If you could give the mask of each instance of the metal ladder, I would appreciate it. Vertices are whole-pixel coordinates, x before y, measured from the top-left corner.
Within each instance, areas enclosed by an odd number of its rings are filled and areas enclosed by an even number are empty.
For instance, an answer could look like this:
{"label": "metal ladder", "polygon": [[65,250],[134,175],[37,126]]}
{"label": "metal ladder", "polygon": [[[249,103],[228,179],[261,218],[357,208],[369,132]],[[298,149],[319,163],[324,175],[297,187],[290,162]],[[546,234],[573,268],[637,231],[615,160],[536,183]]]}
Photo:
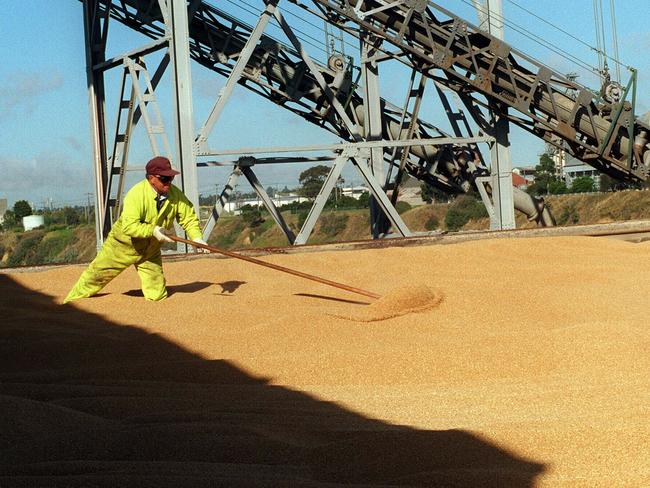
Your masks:
{"label": "metal ladder", "polygon": [[[125,184],[125,177],[128,165],[128,156],[129,146],[133,131],[138,122],[142,117],[153,155],[163,155],[170,158],[171,150],[164,126],[161,114],[154,91],[157,82],[153,82],[142,58],[136,59],[125,57],[123,62],[124,66],[113,148],[112,156],[108,158],[109,170],[109,178],[106,195],[105,208],[111,223],[117,219],[120,213]],[[112,181],[115,176],[119,177],[114,196],[111,197]]]}

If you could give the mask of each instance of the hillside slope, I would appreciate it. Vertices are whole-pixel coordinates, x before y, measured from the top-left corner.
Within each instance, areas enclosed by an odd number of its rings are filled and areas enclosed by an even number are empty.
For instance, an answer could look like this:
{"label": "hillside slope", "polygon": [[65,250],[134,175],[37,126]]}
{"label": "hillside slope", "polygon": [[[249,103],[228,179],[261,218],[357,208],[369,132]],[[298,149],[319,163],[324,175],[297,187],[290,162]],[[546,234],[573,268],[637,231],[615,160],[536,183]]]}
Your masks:
{"label": "hillside slope", "polygon": [[[0,233],[0,266],[9,267],[24,265],[90,261],[95,254],[95,235],[93,226],[86,225],[72,228],[56,228],[19,233],[5,232]],[[622,192],[562,195],[547,196],[547,202],[559,225],[564,226],[650,219],[650,191],[631,190]],[[268,214],[263,214],[263,221],[255,225],[245,222],[240,216],[225,216],[220,219],[209,239],[209,244],[226,249],[236,249],[283,246],[288,244],[287,240]],[[368,209],[359,210],[325,211],[319,220],[308,242],[316,244],[362,240],[370,238]],[[413,232],[446,230],[445,217],[452,204],[434,204],[415,207],[402,213],[403,220]],[[460,230],[489,230],[489,218],[468,221]],[[298,233],[300,214],[286,212],[282,214],[294,232]],[[519,212],[516,216],[517,228],[532,228],[536,225]]]}

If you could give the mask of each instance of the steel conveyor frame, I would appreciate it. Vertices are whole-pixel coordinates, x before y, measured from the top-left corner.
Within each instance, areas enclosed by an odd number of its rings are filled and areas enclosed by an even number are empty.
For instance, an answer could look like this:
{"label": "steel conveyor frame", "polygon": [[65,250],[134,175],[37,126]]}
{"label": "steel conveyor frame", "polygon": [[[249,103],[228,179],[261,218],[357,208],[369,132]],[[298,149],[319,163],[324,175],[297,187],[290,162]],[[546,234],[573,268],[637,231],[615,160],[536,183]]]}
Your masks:
{"label": "steel conveyor frame", "polygon": [[[633,108],[626,102],[606,105],[598,96],[476,28],[430,1],[410,0],[391,3],[312,0],[310,5],[298,5],[350,34],[366,33],[361,46],[381,46],[372,53],[374,63],[393,58],[456,92],[485,135],[490,122],[483,114],[482,107],[502,107],[502,117],[556,145],[559,137],[566,144],[568,152],[620,180],[644,180],[647,175],[647,126],[638,121],[633,124]],[[459,164],[453,149],[440,149],[433,145],[415,145],[404,152],[396,151],[389,141],[402,139],[408,124],[416,121],[415,139],[447,138],[449,134],[380,98],[377,90],[358,94],[346,68],[320,65],[304,54],[299,44],[288,47],[263,34],[250,43],[253,28],[209,4],[196,0],[189,3],[188,51],[191,58],[227,78],[230,85],[237,83],[354,144],[364,140],[386,140],[379,153],[370,156],[394,164],[417,178],[451,193],[461,193],[486,175],[485,167]],[[83,0],[86,31],[86,48],[98,202],[104,202],[98,211],[98,244],[110,225],[110,201],[120,201],[106,194],[114,168],[115,155],[107,156],[103,78],[104,71],[167,46],[175,34],[166,0]],[[104,58],[109,19],[115,20],[151,38],[155,41],[109,61]],[[214,120],[205,123],[188,152],[188,130],[177,116],[175,132],[184,142],[183,172],[196,181],[196,158],[213,156],[216,152],[206,144]],[[525,202],[517,207],[547,226],[549,221],[540,217],[545,210],[536,202]],[[189,189],[192,199],[198,200],[196,182]],[[191,97],[176,112],[191,109]],[[236,61],[245,54],[247,60],[236,71]],[[276,3],[268,1],[261,15]],[[519,111],[524,117],[512,115],[509,108]],[[287,25],[284,31],[291,40],[291,28]],[[570,97],[567,88],[578,94]],[[532,71],[523,65],[537,67]]]}

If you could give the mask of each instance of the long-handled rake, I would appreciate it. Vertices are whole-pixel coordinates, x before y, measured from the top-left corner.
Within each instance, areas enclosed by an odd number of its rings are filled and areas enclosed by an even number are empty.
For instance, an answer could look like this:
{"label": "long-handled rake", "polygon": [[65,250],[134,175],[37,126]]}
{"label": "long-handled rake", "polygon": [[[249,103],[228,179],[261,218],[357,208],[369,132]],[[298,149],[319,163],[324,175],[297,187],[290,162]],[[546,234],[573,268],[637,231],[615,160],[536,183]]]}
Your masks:
{"label": "long-handled rake", "polygon": [[274,264],[266,262],[253,258],[207,245],[202,244],[180,237],[170,235],[169,238],[175,241],[184,243],[216,253],[230,257],[243,260],[255,264],[297,276],[351,292],[375,299],[381,298],[381,296],[375,293],[347,285],[295,270]]}

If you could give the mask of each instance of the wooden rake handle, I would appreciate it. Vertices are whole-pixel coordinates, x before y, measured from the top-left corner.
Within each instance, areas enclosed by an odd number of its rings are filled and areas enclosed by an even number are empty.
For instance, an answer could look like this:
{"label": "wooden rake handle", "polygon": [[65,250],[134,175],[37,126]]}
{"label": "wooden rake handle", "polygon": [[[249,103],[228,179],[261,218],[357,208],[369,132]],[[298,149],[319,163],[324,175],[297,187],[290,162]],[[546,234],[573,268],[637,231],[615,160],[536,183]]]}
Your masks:
{"label": "wooden rake handle", "polygon": [[324,284],[375,299],[382,297],[375,293],[312,275],[281,266],[263,261],[250,257],[242,255],[229,251],[207,245],[201,244],[178,236],[168,235],[168,237],[174,241],[185,243],[198,248],[202,248],[215,253],[238,259],[297,276]]}

